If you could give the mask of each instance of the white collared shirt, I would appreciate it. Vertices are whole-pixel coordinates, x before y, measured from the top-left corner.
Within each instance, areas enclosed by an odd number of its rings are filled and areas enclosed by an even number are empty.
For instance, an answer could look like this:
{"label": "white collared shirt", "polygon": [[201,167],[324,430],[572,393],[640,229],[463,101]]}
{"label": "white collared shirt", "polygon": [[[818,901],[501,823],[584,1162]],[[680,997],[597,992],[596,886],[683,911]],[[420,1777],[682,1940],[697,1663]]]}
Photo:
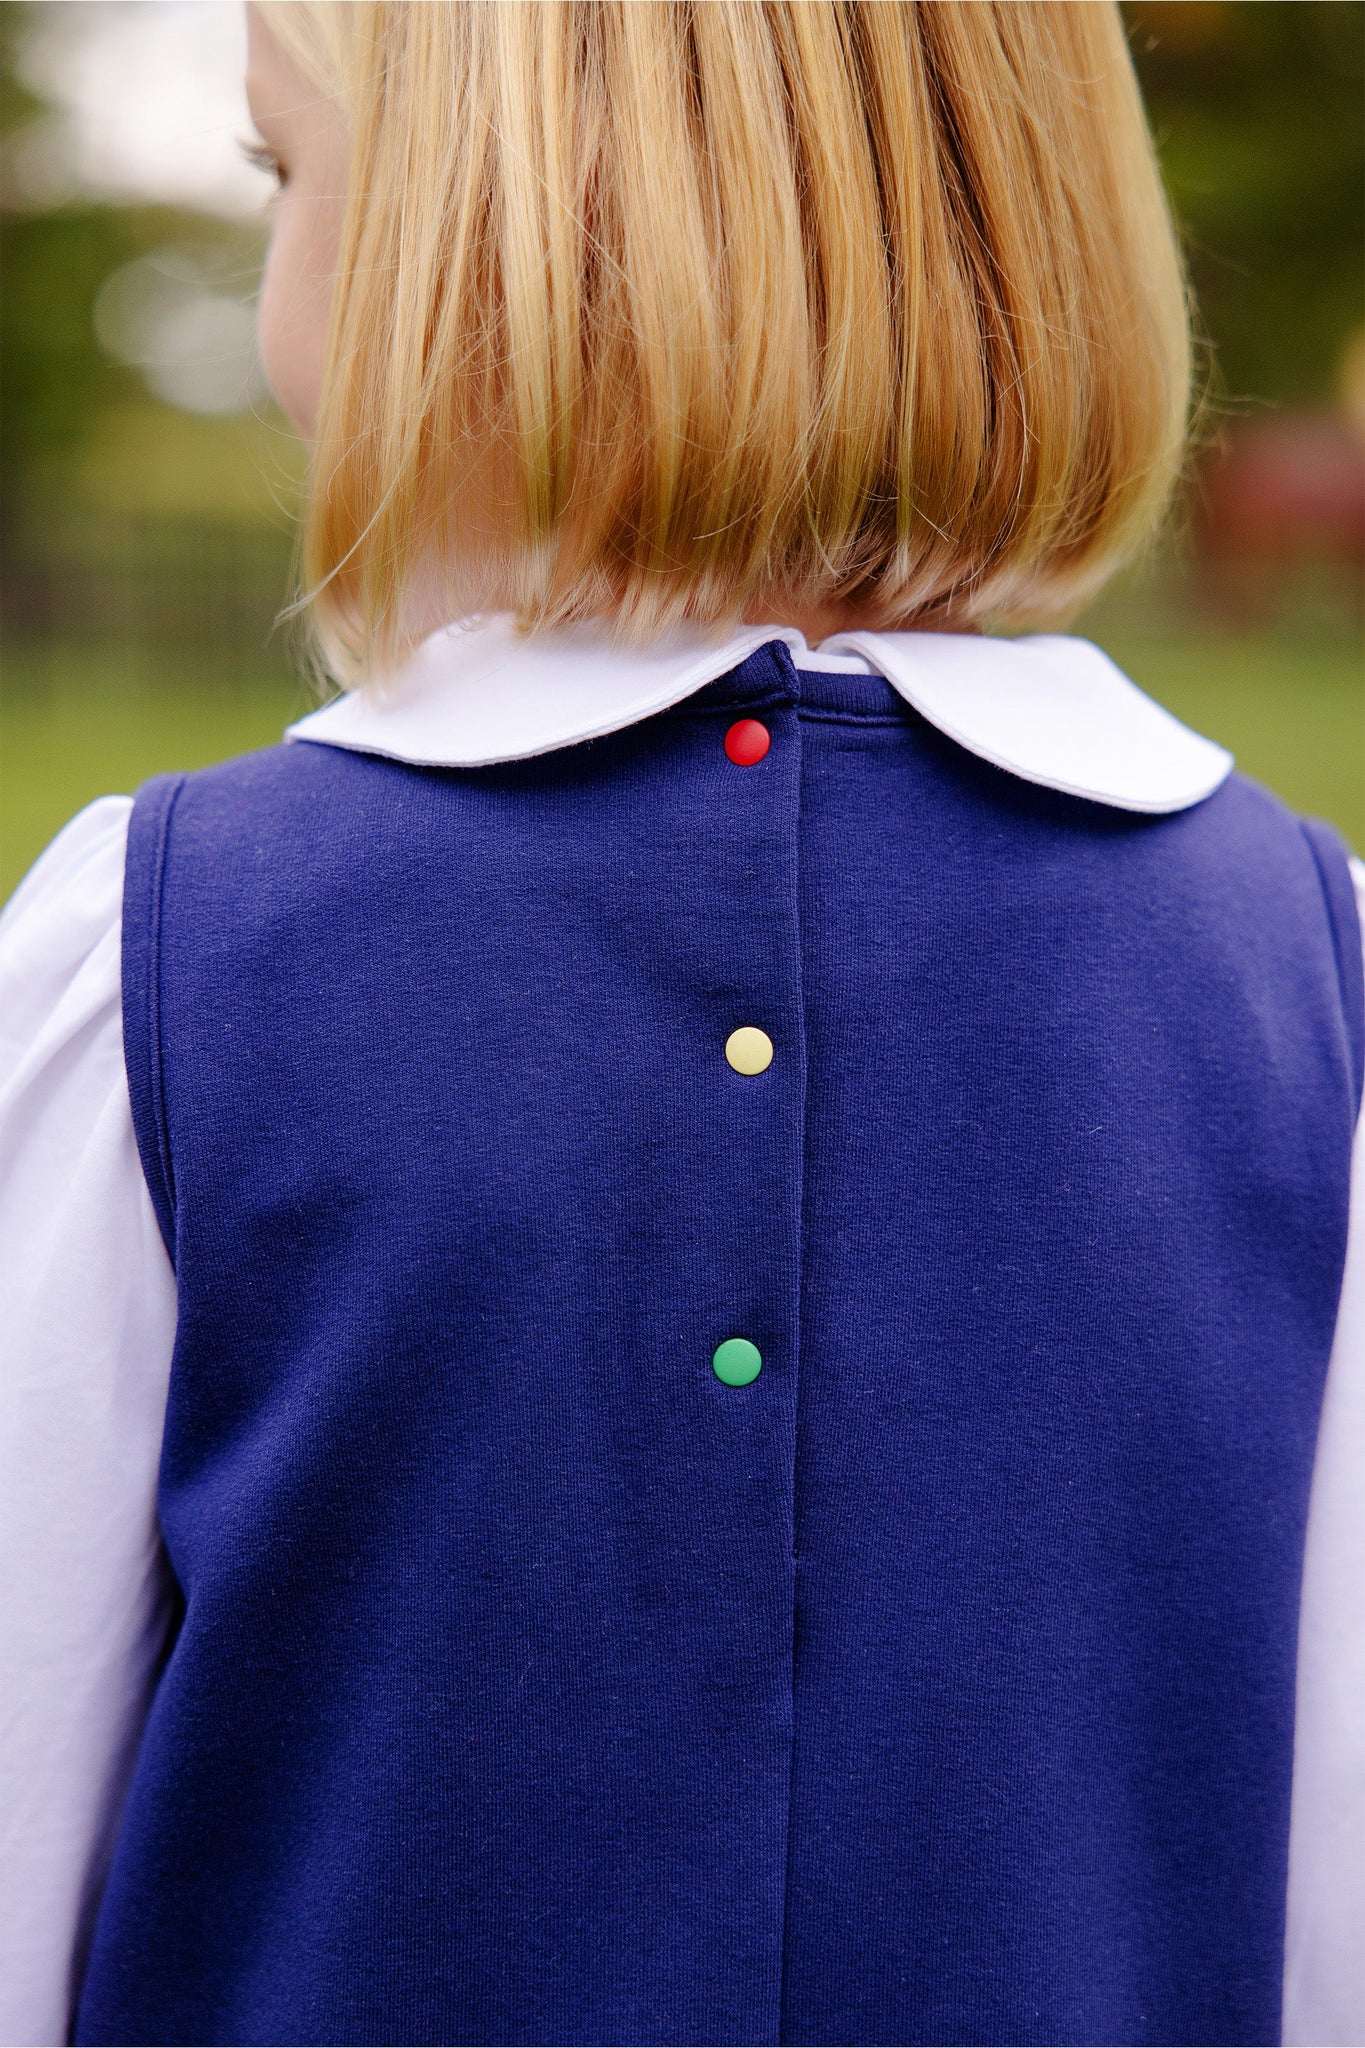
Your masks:
{"label": "white collared shirt", "polygon": [[[72,1998],[166,1632],[170,1589],[156,1521],[156,1482],[176,1315],[175,1286],[138,1161],[122,1057],[119,918],[130,798],[107,797],[80,813],[45,853],[0,920],[0,1270],[5,1276],[6,1363],[0,1382],[0,1647],[8,1666],[0,1722],[0,2043],[45,2045],[67,2039]],[[527,640],[500,618],[434,634],[378,698],[344,697],[291,728],[289,738],[434,765],[477,766],[542,754],[631,724],[687,697],[768,641],[783,639],[799,667],[880,672],[923,717],[973,753],[1026,780],[1135,812],[1170,813],[1202,801],[1230,772],[1231,757],[1143,696],[1088,642],[1048,635],[1010,642],[968,636],[846,633],[813,653],[793,628],[754,626],[722,642],[682,633],[641,653],[580,627]],[[1357,1140],[1350,1249],[1315,1467],[1301,1617],[1284,2031],[1287,2043],[1361,2043],[1365,2031],[1365,1145]],[[1364,916],[1365,868],[1352,864]]]}

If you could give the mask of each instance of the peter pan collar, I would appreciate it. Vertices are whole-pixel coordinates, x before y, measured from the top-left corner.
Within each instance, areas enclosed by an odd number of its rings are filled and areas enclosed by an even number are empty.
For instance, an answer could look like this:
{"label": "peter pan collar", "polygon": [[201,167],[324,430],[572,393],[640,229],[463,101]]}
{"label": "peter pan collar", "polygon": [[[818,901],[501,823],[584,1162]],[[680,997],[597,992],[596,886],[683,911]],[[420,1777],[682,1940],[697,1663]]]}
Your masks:
{"label": "peter pan collar", "polygon": [[721,643],[681,632],[642,649],[625,646],[588,625],[523,637],[505,615],[444,628],[424,641],[377,699],[351,691],[288,729],[286,739],[326,744],[424,765],[473,768],[526,759],[621,729],[678,703],[734,668],[758,647],[781,640],[798,668],[866,668],[883,676],[920,715],[963,748],[1025,781],[1121,809],[1156,814],[1181,811],[1209,796],[1232,770],[1232,755],[1186,727],[1132,684],[1095,645],[1077,638],[1049,635],[1004,640],[965,634],[849,632],[809,649],[800,631],[780,625],[746,626]]}

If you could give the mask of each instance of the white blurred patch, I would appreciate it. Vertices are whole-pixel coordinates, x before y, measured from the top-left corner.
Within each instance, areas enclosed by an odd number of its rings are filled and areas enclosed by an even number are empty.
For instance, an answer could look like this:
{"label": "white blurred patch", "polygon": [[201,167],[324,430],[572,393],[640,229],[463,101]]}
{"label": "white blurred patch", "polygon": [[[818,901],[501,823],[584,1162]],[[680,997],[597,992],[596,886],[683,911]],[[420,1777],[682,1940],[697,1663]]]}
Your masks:
{"label": "white blurred patch", "polygon": [[109,356],[139,369],[150,390],[164,401],[190,411],[212,415],[231,415],[263,401],[268,391],[257,352],[252,305],[221,290],[193,253],[171,248],[139,258],[121,267],[106,280],[96,298],[93,317],[97,337]]}
{"label": "white blurred patch", "polygon": [[244,92],[245,22],[242,0],[48,0],[28,7],[18,39],[17,68],[23,83],[52,107],[12,138],[7,153],[8,182],[14,203],[44,208],[78,196],[163,203],[234,218],[257,212],[272,189],[269,177],[242,159],[238,142],[252,133]]}

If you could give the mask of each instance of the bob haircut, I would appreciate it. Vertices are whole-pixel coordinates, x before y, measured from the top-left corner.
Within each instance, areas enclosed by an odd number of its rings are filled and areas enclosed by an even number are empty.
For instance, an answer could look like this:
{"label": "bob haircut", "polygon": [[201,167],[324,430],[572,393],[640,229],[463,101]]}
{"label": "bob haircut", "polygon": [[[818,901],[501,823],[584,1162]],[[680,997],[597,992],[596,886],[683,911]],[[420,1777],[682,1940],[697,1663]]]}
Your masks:
{"label": "bob haircut", "polygon": [[1109,0],[421,0],[264,0],[268,26],[347,118],[351,169],[303,548],[315,631],[334,672],[378,674],[428,626],[485,609],[513,609],[527,628],[608,614],[626,636],[844,602],[880,626],[1061,623],[1155,524],[1182,458],[1191,364],[1183,275],[1119,16]]}

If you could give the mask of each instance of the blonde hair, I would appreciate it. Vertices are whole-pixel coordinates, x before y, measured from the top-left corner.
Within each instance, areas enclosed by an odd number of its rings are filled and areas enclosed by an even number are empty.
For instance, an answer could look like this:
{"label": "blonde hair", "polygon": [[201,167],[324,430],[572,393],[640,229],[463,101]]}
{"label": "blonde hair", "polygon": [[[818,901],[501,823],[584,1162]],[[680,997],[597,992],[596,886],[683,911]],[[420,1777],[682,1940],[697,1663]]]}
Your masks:
{"label": "blonde hair", "polygon": [[[508,605],[530,626],[610,613],[628,635],[741,617],[775,593],[803,608],[850,601],[880,625],[1059,622],[1085,599],[1155,521],[1182,457],[1189,379],[1188,317],[1181,269],[1117,9],[1102,0],[301,0],[266,0],[267,23],[346,113],[352,168],[304,542],[315,624],[335,669],[373,673],[412,637],[414,584],[448,617]],[[480,524],[503,535],[500,547],[468,540]]]}

